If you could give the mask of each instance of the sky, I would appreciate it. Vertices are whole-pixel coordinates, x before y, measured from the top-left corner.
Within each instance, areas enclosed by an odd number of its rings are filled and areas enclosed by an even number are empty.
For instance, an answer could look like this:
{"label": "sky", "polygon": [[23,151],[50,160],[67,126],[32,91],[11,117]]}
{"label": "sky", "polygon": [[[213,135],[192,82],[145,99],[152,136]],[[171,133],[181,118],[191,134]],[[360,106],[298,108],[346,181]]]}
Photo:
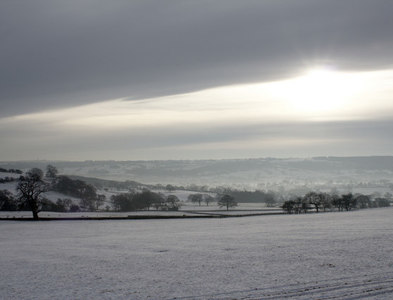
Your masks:
{"label": "sky", "polygon": [[47,0],[2,0],[0,4],[0,161],[47,159],[52,160],[131,160],[338,156],[393,155],[393,17],[393,0],[241,0],[190,1],[184,0],[143,0],[125,1],[71,0],[67,1]]}

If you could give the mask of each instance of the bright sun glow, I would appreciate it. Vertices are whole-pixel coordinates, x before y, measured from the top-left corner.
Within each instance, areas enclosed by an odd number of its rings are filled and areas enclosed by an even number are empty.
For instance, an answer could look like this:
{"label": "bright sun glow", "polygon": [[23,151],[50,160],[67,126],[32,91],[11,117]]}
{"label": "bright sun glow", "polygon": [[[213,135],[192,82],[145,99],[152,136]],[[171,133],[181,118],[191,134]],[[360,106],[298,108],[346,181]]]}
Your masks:
{"label": "bright sun glow", "polygon": [[319,115],[332,112],[339,109],[344,109],[351,105],[353,96],[359,91],[359,80],[346,73],[341,73],[325,69],[315,69],[307,72],[302,76],[289,80],[271,84],[270,89],[272,95],[280,99],[287,101],[290,106],[296,111],[308,114],[315,114]]}

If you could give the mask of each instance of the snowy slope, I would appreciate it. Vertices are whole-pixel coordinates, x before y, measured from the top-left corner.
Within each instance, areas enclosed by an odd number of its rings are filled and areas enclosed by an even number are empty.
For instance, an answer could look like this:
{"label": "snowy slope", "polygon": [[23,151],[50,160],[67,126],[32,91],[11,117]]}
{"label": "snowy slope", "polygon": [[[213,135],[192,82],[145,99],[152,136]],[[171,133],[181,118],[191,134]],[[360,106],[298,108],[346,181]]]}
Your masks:
{"label": "snowy slope", "polygon": [[2,299],[329,299],[393,299],[393,208],[337,213],[269,216],[227,219],[189,220],[79,221],[26,222],[1,221],[0,264],[2,268],[0,275],[0,290]]}
{"label": "snowy slope", "polygon": [[[74,197],[67,195],[54,191],[48,191],[44,193],[41,196],[55,203],[59,199],[71,199],[73,203],[78,204],[80,203],[81,199],[76,197]],[[12,182],[0,183],[0,190],[7,190],[13,194],[15,197],[17,194],[17,190],[16,190],[18,183],[18,181],[14,181]],[[0,172],[0,178],[11,177],[15,178],[19,178],[20,175],[15,174],[11,173],[6,173]]]}

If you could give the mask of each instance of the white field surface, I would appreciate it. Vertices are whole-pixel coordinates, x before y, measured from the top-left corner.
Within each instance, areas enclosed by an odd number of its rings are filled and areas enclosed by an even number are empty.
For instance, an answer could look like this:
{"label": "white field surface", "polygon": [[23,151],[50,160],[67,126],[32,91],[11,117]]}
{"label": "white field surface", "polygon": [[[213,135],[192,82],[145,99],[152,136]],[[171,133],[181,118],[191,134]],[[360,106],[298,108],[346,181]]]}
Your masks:
{"label": "white field surface", "polygon": [[300,215],[283,215],[220,219],[121,220],[93,221],[52,221],[46,222],[0,221],[0,283],[1,299],[324,299],[393,299],[393,208],[347,212]]}

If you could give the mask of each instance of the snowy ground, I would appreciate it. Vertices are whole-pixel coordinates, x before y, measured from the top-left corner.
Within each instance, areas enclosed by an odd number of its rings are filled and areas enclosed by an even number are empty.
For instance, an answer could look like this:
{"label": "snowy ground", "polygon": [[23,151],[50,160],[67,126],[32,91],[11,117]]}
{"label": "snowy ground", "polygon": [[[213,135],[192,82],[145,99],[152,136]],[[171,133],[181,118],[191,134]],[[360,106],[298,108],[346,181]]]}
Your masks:
{"label": "snowy ground", "polygon": [[1,299],[323,299],[393,299],[393,208],[349,212],[301,215],[285,215],[222,219],[138,220],[22,222],[12,221],[0,221],[0,283]]}

